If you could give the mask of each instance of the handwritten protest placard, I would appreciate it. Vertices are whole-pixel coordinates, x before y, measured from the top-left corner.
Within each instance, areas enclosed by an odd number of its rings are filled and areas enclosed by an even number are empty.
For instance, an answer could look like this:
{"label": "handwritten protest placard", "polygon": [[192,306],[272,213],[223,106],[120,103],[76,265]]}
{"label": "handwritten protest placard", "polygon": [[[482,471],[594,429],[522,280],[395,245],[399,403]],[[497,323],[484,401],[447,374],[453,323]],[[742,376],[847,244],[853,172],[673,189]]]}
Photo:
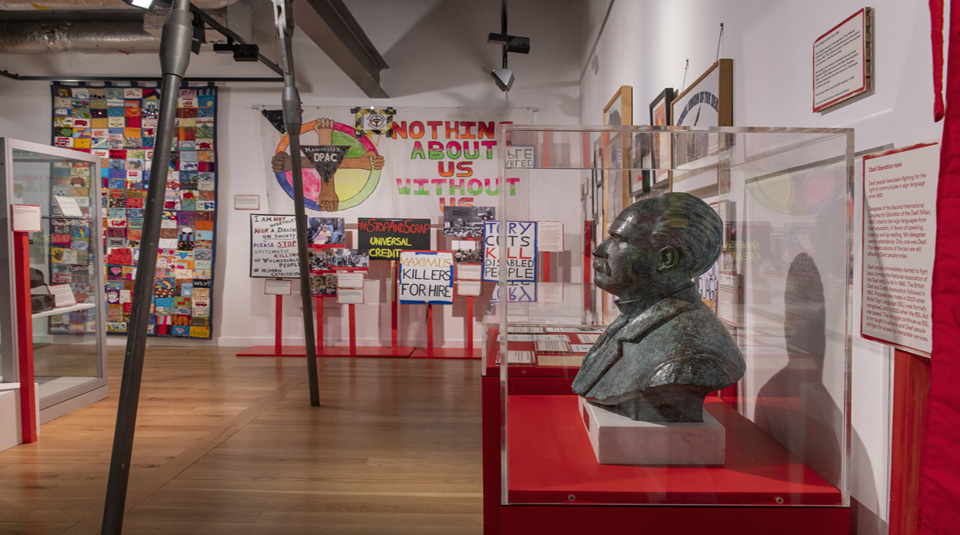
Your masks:
{"label": "handwritten protest placard", "polygon": [[453,304],[453,253],[448,251],[427,252],[423,251],[401,252],[400,257],[399,295],[401,304]]}
{"label": "handwritten protest placard", "polygon": [[251,214],[251,234],[250,277],[259,278],[299,278],[299,270],[296,225],[294,215],[279,215]]}
{"label": "handwritten protest placard", "polygon": [[359,249],[368,250],[371,259],[378,259],[395,260],[399,258],[401,251],[420,250],[427,250],[431,249],[430,238],[430,219],[396,219],[374,218],[358,218],[358,235]]}
{"label": "handwritten protest placard", "polygon": [[[508,221],[505,239],[506,250],[503,256],[506,261],[508,281],[535,281],[537,270],[537,223],[525,221]],[[500,250],[501,234],[499,221],[484,221],[484,231],[483,280],[490,281],[499,281],[499,272],[501,255]]]}

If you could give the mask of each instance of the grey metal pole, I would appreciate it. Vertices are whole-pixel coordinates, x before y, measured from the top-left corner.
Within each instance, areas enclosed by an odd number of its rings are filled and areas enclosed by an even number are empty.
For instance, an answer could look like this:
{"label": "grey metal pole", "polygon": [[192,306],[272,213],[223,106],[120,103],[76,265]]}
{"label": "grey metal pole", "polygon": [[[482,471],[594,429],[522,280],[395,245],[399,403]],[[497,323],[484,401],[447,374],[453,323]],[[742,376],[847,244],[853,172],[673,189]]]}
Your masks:
{"label": "grey metal pole", "polygon": [[139,260],[134,288],[135,297],[128,329],[123,372],[101,533],[105,535],[120,535],[122,529],[141,382],[149,316],[155,281],[155,274],[167,176],[171,157],[170,144],[173,137],[179,89],[188,66],[191,49],[192,27],[188,0],[174,0],[173,7],[162,29],[160,55],[162,74],[161,97],[157,132],[146,199]]}
{"label": "grey metal pole", "polygon": [[303,188],[300,141],[300,132],[302,125],[302,113],[300,96],[296,87],[291,40],[294,28],[290,6],[290,0],[273,0],[276,27],[281,46],[281,67],[283,71],[284,85],[282,96],[282,109],[285,126],[289,139],[294,196],[296,229],[297,227],[301,300],[306,348],[309,391],[311,406],[320,407],[316,350],[313,320],[313,307],[308,260],[307,237],[307,224]]}

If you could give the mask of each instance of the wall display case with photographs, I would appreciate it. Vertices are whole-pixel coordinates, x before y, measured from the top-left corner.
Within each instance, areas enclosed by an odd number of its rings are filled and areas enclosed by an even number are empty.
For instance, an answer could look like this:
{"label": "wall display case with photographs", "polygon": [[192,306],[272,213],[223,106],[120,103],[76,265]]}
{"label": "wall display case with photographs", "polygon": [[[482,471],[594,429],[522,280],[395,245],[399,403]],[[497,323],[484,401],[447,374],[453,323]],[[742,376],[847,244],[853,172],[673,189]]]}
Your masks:
{"label": "wall display case with photographs", "polygon": [[[725,188],[695,188],[691,192],[715,210],[722,221],[723,245],[711,279],[711,309],[742,353],[747,370],[736,385],[708,396],[703,408],[726,430],[721,462],[695,466],[674,464],[664,443],[645,448],[667,456],[663,464],[600,464],[591,445],[584,415],[570,386],[581,365],[608,328],[621,329],[619,308],[604,316],[598,305],[606,300],[593,284],[568,283],[546,303],[538,290],[534,302],[499,301],[491,304],[484,322],[483,388],[484,406],[484,464],[500,477],[485,480],[485,510],[518,520],[538,509],[543,530],[562,529],[561,523],[588,514],[596,531],[613,531],[615,524],[598,506],[619,505],[619,522],[672,514],[675,505],[695,508],[699,523],[735,518],[746,534],[776,533],[785,517],[760,515],[759,510],[789,511],[790,522],[835,534],[849,530],[849,370],[851,339],[849,321],[853,132],[847,129],[598,127],[556,127],[503,125],[498,142],[534,146],[536,166],[519,170],[504,162],[504,173],[526,180],[577,184],[589,223],[594,208],[590,195],[598,153],[607,174],[639,169],[608,166],[644,161],[635,151],[654,146],[671,146],[673,159],[651,159],[652,171],[681,176],[696,173],[727,177]],[[547,220],[532,207],[503,195],[497,217],[501,221]],[[584,234],[569,242],[585,249],[571,253],[588,261],[590,246],[610,237],[602,226],[593,240]],[[621,158],[604,158],[613,144],[629,149]],[[596,217],[606,223],[618,216],[606,205]],[[703,146],[712,147],[704,156],[691,159]],[[541,513],[544,508],[556,508],[558,514]],[[498,285],[508,285],[505,272]],[[602,260],[591,269],[605,269]]]}
{"label": "wall display case with photographs", "polygon": [[23,319],[17,317],[15,306],[13,236],[10,226],[10,204],[22,204],[40,206],[41,231],[30,233],[29,260],[36,286],[30,295],[53,296],[38,299],[32,315],[35,381],[40,385],[37,393],[43,422],[106,396],[105,312],[108,302],[124,303],[129,309],[131,300],[130,291],[104,292],[104,264],[99,157],[74,151],[0,137],[1,170],[0,202],[4,212],[0,217],[0,329],[1,374],[3,383],[18,382],[16,325]]}

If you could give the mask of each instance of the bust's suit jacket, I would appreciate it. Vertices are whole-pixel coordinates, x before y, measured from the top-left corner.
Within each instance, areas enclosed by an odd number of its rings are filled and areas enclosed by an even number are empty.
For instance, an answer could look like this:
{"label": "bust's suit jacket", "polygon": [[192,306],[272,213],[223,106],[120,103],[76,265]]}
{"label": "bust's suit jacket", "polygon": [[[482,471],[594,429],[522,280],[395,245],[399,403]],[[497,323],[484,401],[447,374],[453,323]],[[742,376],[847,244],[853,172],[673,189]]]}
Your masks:
{"label": "bust's suit jacket", "polygon": [[624,313],[614,321],[587,354],[573,384],[574,392],[598,404],[613,405],[640,396],[644,390],[670,385],[702,387],[704,393],[722,389],[738,381],[745,371],[745,363],[736,343],[711,310],[703,304],[696,289],[688,287],[638,313],[631,314],[630,307],[618,304]]}

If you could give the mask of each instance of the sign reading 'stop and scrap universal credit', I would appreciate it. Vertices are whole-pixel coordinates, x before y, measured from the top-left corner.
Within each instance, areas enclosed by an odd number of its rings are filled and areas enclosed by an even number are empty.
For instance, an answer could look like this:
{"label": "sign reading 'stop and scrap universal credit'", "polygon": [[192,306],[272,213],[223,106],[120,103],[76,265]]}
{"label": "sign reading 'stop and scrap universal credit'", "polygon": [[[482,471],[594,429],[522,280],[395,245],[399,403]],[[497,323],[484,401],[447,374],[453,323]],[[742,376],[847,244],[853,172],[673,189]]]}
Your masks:
{"label": "sign reading 'stop and scrap universal credit'", "polygon": [[[537,272],[537,223],[524,221],[507,221],[507,232],[505,237],[501,238],[500,221],[484,221],[484,231],[483,242],[484,246],[482,279],[488,281],[499,281],[500,274],[501,258],[505,260],[508,281],[535,281]],[[505,252],[501,255],[501,240],[506,244]]]}
{"label": "sign reading 'stop and scrap universal credit'", "polygon": [[454,260],[452,251],[405,251],[400,254],[399,297],[401,304],[453,304],[453,278]]}
{"label": "sign reading 'stop and scrap universal credit'", "polygon": [[299,278],[299,271],[296,224],[295,217],[291,215],[273,215],[251,214],[251,250],[250,277],[259,278]]}
{"label": "sign reading 'stop and scrap universal credit'", "polygon": [[358,218],[358,249],[368,250],[371,259],[398,260],[402,251],[419,250],[431,250],[430,235],[431,219],[399,219],[377,218]]}

